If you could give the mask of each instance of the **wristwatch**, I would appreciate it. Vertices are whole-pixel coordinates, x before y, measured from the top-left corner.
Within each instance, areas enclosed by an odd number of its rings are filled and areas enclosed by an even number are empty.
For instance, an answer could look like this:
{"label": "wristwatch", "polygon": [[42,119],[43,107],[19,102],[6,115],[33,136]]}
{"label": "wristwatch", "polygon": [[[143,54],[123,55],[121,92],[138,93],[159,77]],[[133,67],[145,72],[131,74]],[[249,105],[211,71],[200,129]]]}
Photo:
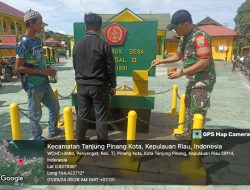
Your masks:
{"label": "wristwatch", "polygon": [[183,69],[182,68],[180,71],[180,76],[186,75],[185,74]]}

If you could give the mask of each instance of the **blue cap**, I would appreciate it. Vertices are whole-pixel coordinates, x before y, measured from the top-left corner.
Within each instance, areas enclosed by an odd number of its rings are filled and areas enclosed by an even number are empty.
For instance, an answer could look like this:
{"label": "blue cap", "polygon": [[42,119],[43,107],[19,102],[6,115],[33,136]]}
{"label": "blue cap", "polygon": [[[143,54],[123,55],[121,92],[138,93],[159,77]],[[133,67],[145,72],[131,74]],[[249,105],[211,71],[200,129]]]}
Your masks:
{"label": "blue cap", "polygon": [[175,29],[178,24],[187,22],[188,21],[192,21],[191,14],[186,10],[180,10],[176,12],[175,12],[172,17],[171,22],[167,27],[170,31],[171,30]]}

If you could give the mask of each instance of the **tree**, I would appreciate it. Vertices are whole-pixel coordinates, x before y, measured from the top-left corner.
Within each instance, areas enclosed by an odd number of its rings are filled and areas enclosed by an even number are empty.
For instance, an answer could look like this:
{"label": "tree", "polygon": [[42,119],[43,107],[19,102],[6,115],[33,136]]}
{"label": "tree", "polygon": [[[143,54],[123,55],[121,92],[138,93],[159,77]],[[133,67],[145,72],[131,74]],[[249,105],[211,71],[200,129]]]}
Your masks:
{"label": "tree", "polygon": [[250,44],[250,0],[246,0],[238,9],[236,17],[235,16],[234,20],[236,24],[236,30],[239,35],[239,36],[235,42],[234,45],[234,52],[239,54],[239,52],[241,48]]}

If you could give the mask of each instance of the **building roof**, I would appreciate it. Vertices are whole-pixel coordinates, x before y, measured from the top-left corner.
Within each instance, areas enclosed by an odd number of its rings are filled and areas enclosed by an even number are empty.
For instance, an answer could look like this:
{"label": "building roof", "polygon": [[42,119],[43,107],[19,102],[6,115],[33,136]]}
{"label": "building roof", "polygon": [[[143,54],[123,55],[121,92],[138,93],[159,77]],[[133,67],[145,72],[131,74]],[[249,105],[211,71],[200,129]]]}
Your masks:
{"label": "building roof", "polygon": [[124,9],[118,13],[114,15],[110,18],[109,17],[108,21],[111,21],[117,17],[118,17],[123,14],[127,12],[128,13],[132,15],[136,18],[139,20],[137,21],[143,21],[143,19],[135,13],[134,12],[127,8]]}
{"label": "building roof", "polygon": [[45,41],[45,42],[47,46],[52,47],[63,47],[63,45],[58,41],[52,37],[51,37],[49,38]]}
{"label": "building roof", "polygon": [[[5,14],[7,15],[16,17],[23,20],[23,18],[25,14],[25,13],[22,12],[18,10],[13,7],[10,6],[6,4],[1,1],[0,2],[0,13]],[[45,26],[48,26],[48,24],[43,22],[44,27]]]}
{"label": "building roof", "polygon": [[24,13],[6,4],[1,1],[0,2],[0,13],[1,13],[12,16],[22,19],[23,19],[24,15]]}
{"label": "building roof", "polygon": [[45,41],[48,42],[59,42],[56,40],[52,37],[49,38]]}
{"label": "building roof", "polygon": [[[170,23],[171,19],[170,20],[170,15],[167,13],[158,13],[156,14],[151,13],[147,14],[135,14],[144,21],[158,21],[158,30],[167,30],[166,26]],[[109,21],[116,16],[125,11],[129,11],[133,13],[132,11],[127,8],[126,8],[120,12],[116,14],[100,14],[103,20],[103,22],[107,22]]]}
{"label": "building roof", "polygon": [[196,26],[209,25],[211,25],[222,26],[222,25],[211,18],[210,17],[206,17],[206,18],[197,23]]}
{"label": "building roof", "polygon": [[2,37],[2,41],[0,42],[0,46],[16,46],[17,42],[17,36],[15,35],[3,35]]}
{"label": "building roof", "polygon": [[237,36],[237,35],[236,31],[235,31],[224,26],[209,25],[206,25],[202,26],[198,26],[198,28],[204,31],[210,35],[211,36]]}
{"label": "building roof", "polygon": [[[240,34],[237,34],[237,32],[224,26],[208,25],[200,25],[202,26],[198,26],[198,28],[204,31],[210,35],[211,36],[236,36]],[[165,38],[168,39],[178,39],[179,37],[175,31],[167,31],[166,34]]]}
{"label": "building roof", "polygon": [[143,18],[144,21],[158,21],[158,29],[161,30],[167,30],[167,25],[170,24],[171,21],[170,14],[166,13],[159,13],[155,14],[137,14],[142,18]]}

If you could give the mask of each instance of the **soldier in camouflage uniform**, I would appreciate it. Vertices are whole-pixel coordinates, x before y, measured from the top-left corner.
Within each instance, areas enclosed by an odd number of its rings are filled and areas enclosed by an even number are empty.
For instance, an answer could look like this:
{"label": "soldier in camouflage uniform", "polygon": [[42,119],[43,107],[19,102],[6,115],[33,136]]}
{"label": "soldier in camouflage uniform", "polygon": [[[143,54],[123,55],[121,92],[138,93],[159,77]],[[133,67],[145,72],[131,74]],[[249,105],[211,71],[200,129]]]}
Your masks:
{"label": "soldier in camouflage uniform", "polygon": [[199,113],[203,115],[205,121],[206,114],[208,109],[210,105],[210,96],[214,85],[216,81],[216,75],[212,55],[211,44],[211,40],[209,35],[203,31],[200,30],[193,25],[191,16],[189,12],[185,10],[178,10],[172,17],[171,24],[167,26],[169,30],[175,29],[178,35],[181,36],[178,49],[177,54],[170,57],[166,59],[160,60],[153,60],[152,63],[153,66],[164,63],[169,63],[176,62],[182,60],[183,62],[183,69],[174,72],[169,75],[168,79],[175,79],[180,77],[186,75],[188,82],[186,89],[186,96],[185,100],[187,112],[187,118],[186,133],[178,137],[182,137],[191,136],[190,131],[194,114]]}

